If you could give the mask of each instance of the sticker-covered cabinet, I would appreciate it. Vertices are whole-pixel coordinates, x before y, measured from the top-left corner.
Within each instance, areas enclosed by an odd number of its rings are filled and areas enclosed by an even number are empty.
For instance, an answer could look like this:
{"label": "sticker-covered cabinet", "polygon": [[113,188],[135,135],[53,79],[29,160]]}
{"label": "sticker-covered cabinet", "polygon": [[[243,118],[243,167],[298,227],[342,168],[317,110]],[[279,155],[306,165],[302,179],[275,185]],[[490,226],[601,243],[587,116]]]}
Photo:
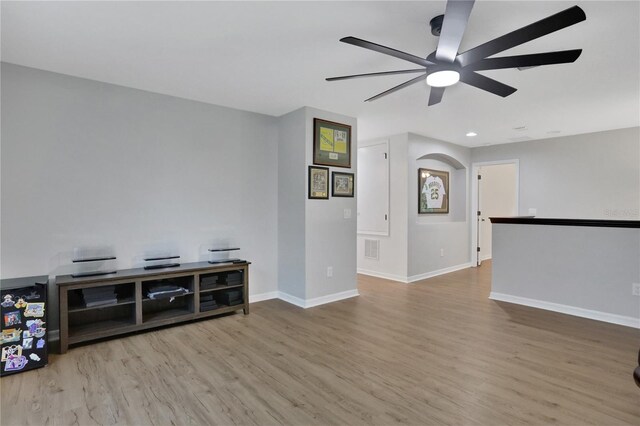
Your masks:
{"label": "sticker-covered cabinet", "polygon": [[0,280],[1,330],[0,342],[1,350],[0,377],[41,367],[47,364],[48,352],[47,312],[48,308],[47,293],[48,276],[29,277]]}

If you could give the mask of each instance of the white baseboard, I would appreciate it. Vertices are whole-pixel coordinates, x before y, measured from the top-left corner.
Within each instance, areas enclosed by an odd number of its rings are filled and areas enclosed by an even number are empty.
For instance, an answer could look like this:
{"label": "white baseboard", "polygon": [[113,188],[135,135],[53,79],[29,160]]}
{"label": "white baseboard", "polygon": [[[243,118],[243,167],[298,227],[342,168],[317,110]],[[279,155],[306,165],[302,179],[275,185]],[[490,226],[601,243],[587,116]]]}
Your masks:
{"label": "white baseboard", "polygon": [[305,308],[305,300],[301,298],[296,297],[280,291],[279,293],[278,291],[278,298],[288,303],[295,305],[299,307]]}
{"label": "white baseboard", "polygon": [[279,295],[279,291],[271,291],[273,292],[260,293],[262,294],[249,295],[249,303],[254,303],[266,300],[275,299],[277,299]]}
{"label": "white baseboard", "polygon": [[522,305],[561,313],[591,319],[640,329],[640,318],[637,318],[581,308],[567,305],[527,298],[499,293],[491,292],[488,299]]}
{"label": "white baseboard", "polygon": [[491,260],[492,258],[492,254],[486,254],[488,255],[481,256],[480,259],[482,261]]}
{"label": "white baseboard", "polygon": [[359,292],[356,289],[332,294],[311,299],[302,299],[279,291],[279,298],[284,301],[305,309],[346,299],[359,296]]}
{"label": "white baseboard", "polygon": [[408,283],[407,277],[398,275],[385,273],[381,272],[366,270],[367,269],[358,268],[356,273],[360,274],[386,279],[403,283]]}
{"label": "white baseboard", "polygon": [[335,302],[346,299],[359,296],[359,291],[356,289],[346,291],[332,294],[311,299],[307,299],[304,307],[307,308]]}
{"label": "white baseboard", "polygon": [[432,271],[425,273],[408,277],[407,281],[410,283],[430,278],[437,276],[446,274],[460,270],[469,268],[473,266],[472,262],[467,262],[469,263],[460,264],[438,270]]}
{"label": "white baseboard", "polygon": [[410,276],[409,277],[362,269],[358,267],[357,273],[395,281],[402,283],[409,284],[426,279],[472,267],[474,264],[470,262],[453,266],[421,274]]}

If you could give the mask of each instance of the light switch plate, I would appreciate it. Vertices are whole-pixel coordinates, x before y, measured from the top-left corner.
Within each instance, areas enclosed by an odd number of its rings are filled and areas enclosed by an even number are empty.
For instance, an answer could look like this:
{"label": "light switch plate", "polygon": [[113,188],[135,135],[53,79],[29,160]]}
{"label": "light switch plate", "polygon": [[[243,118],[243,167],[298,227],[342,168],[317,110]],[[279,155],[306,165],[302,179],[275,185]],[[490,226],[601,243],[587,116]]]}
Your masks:
{"label": "light switch plate", "polygon": [[349,208],[345,209],[344,209],[343,213],[344,219],[350,219],[352,217],[352,213],[351,209],[347,209]]}

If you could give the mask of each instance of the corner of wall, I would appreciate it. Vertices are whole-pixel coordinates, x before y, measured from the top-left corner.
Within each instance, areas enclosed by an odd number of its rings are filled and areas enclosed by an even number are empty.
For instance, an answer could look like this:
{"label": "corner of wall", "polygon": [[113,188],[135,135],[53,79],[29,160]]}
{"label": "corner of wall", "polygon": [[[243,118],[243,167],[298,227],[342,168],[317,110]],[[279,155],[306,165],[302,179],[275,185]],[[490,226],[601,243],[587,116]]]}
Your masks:
{"label": "corner of wall", "polygon": [[[408,275],[410,280],[421,279],[469,266],[470,223],[468,212],[470,189],[468,183],[468,170],[470,166],[470,148],[426,137],[409,132],[407,163],[408,174],[406,182],[408,189],[407,207],[408,231]],[[449,213],[438,215],[418,215],[418,192],[417,171],[419,167],[428,167],[449,172],[450,178],[450,187],[449,194],[450,206]]]}
{"label": "corner of wall", "polygon": [[[357,245],[357,231],[356,227],[357,209],[357,192],[354,187],[354,198],[334,197],[330,192],[329,200],[311,200],[305,195],[305,276],[306,290],[305,294],[307,302],[320,298],[330,298],[334,295],[357,289],[356,259]],[[311,107],[305,107],[305,136],[306,146],[305,167],[313,164],[314,117],[351,126],[350,150],[351,154],[351,168],[324,166],[329,168],[329,186],[332,182],[331,175],[336,172],[357,173],[357,119]],[[350,217],[345,217],[345,211],[351,212]]]}
{"label": "corner of wall", "polygon": [[278,118],[279,139],[278,148],[278,245],[277,249],[278,257],[278,292],[290,294],[294,297],[305,299],[305,258],[304,254],[305,238],[305,156],[305,108],[300,108]]}

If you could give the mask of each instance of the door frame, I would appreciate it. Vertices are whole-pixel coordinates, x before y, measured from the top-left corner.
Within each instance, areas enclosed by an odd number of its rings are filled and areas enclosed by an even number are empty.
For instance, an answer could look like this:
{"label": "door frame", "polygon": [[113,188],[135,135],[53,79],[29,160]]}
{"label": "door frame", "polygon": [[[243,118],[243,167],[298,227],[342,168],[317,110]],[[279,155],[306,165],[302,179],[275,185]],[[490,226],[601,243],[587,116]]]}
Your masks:
{"label": "door frame", "polygon": [[508,164],[514,164],[516,171],[516,180],[515,184],[516,192],[516,208],[519,215],[520,208],[519,204],[520,186],[519,159],[508,159],[506,160],[500,160],[477,162],[473,162],[471,165],[471,192],[470,215],[470,242],[470,261],[473,267],[477,267],[478,228],[477,215],[479,198],[478,191],[478,180],[477,178],[480,167],[486,166]]}

